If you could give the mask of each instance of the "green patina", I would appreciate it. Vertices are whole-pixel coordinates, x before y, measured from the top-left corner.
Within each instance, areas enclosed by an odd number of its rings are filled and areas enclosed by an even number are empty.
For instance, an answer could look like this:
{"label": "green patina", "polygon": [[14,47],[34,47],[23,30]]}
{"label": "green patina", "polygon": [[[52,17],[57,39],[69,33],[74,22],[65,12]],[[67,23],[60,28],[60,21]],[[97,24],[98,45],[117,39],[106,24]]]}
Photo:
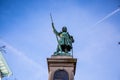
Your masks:
{"label": "green patina", "polygon": [[55,28],[53,22],[52,23],[52,27],[54,34],[55,32],[56,38],[58,43],[56,53],[55,51],[54,55],[61,55],[61,56],[65,55],[69,56],[72,54],[68,53],[72,50],[72,44],[74,41],[73,36],[70,35],[67,31],[67,27],[63,26],[65,27],[63,27],[61,32],[58,32]]}

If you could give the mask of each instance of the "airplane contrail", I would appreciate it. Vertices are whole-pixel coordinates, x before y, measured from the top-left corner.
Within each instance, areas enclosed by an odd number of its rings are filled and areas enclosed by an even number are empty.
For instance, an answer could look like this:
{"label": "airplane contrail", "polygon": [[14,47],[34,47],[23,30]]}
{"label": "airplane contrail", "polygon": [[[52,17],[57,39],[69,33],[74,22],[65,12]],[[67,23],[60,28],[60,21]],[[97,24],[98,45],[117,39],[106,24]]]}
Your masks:
{"label": "airplane contrail", "polygon": [[13,51],[11,52],[20,57],[25,61],[31,65],[35,66],[36,68],[40,68],[40,64],[37,63],[28,57],[22,52],[18,50],[6,42],[1,40],[0,39],[0,43],[4,44],[8,50],[9,49],[11,51]]}
{"label": "airplane contrail", "polygon": [[[0,38],[0,43],[5,45],[7,49],[11,51],[11,52],[19,57],[23,60],[25,60],[23,61],[29,65],[31,65],[34,70],[34,71],[39,70],[35,73],[33,74],[35,74],[34,77],[37,78],[42,77],[42,75],[46,74],[46,70],[45,70],[43,65],[39,63],[38,63],[31,59],[27,56],[26,57],[25,53],[22,52],[12,46],[6,42],[1,39]],[[23,62],[22,61],[22,63],[23,63]],[[41,73],[41,71],[42,71],[42,72]],[[40,77],[40,75],[41,75],[41,76]]]}
{"label": "airplane contrail", "polygon": [[120,8],[117,9],[110,13],[106,16],[104,17],[93,25],[94,26],[95,26],[100,23],[104,21],[106,19],[110,17],[120,11]]}

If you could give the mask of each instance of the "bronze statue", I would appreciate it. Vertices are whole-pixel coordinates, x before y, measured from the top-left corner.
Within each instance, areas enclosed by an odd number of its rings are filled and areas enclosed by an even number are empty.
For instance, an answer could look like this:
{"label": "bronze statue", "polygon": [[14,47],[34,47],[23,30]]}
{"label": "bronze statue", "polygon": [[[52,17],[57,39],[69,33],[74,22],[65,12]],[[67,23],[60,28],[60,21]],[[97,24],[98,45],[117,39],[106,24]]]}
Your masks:
{"label": "bronze statue", "polygon": [[[67,52],[70,52],[72,48],[72,44],[74,41],[73,36],[70,35],[67,31],[67,27],[65,26],[62,27],[62,31],[60,32],[59,32],[55,29],[53,21],[52,22],[52,26],[54,34],[55,33],[57,40],[58,43],[57,50],[54,54],[55,55],[71,55]],[[52,21],[52,16],[51,19]]]}

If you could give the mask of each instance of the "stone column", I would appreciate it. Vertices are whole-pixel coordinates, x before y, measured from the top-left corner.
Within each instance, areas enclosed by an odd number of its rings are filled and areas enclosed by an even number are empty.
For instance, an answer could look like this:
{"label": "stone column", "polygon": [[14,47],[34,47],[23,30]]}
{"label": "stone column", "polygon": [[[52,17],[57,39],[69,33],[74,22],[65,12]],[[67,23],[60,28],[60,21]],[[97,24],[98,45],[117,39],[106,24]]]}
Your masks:
{"label": "stone column", "polygon": [[56,71],[60,71],[63,70],[63,73],[64,71],[67,72],[69,79],[67,80],[74,80],[74,78],[76,67],[77,59],[75,58],[70,57],[72,56],[51,56],[51,58],[47,58],[48,68],[49,75],[49,79],[47,80],[53,80],[53,77]]}

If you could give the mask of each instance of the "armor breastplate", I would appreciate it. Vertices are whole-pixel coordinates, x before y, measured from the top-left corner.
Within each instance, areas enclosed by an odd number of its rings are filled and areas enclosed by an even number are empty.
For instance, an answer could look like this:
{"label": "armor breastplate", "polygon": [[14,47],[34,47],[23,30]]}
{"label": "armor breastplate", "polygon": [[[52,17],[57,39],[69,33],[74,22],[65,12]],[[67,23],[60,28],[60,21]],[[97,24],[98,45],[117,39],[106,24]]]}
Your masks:
{"label": "armor breastplate", "polygon": [[60,35],[61,38],[68,38],[68,34],[66,32],[62,32]]}

